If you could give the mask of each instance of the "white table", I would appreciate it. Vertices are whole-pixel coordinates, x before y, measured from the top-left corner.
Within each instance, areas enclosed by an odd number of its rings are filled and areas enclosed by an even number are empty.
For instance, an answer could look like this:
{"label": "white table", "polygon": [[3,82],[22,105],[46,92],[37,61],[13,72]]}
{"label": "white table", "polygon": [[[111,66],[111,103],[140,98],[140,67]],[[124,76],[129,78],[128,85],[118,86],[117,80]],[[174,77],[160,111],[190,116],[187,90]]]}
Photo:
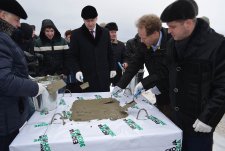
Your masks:
{"label": "white table", "polygon": [[[124,119],[120,119],[115,121],[111,121],[107,119],[103,120],[95,120],[88,122],[76,122],[67,120],[65,125],[62,124],[62,120],[58,116],[54,116],[58,119],[51,124],[50,123],[52,116],[56,113],[62,113],[62,111],[69,111],[73,102],[77,97],[81,97],[85,99],[96,99],[97,95],[99,95],[104,98],[109,97],[111,93],[105,92],[100,93],[74,93],[71,98],[67,93],[63,98],[61,94],[58,98],[58,104],[57,109],[51,111],[46,115],[36,111],[31,118],[23,128],[10,146],[10,151],[40,151],[42,146],[44,146],[43,151],[168,151],[176,149],[176,151],[180,151],[182,138],[182,131],[167,118],[156,108],[150,104],[147,100],[142,97],[138,98],[136,106],[128,109],[128,117]],[[148,117],[141,111],[140,117],[141,121],[136,119],[138,111],[143,108],[146,109],[149,115]],[[132,98],[121,95],[120,101],[122,106],[127,101],[131,100]]]}

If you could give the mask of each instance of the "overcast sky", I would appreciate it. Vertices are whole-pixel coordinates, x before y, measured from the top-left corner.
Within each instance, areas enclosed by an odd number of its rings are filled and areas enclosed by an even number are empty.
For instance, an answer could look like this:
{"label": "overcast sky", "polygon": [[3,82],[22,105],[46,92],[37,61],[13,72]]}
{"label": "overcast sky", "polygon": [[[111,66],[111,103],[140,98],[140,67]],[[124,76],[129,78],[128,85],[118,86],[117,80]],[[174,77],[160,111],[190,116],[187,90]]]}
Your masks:
{"label": "overcast sky", "polygon": [[[125,42],[136,34],[137,30],[136,31],[135,23],[139,17],[145,14],[149,14],[153,13],[159,16],[166,6],[167,6],[175,0],[18,0],[27,12],[28,16],[28,20],[20,20],[23,22],[36,25],[37,35],[39,32],[41,27],[41,23],[43,19],[51,19],[55,24],[58,29],[64,38],[64,32],[68,29],[75,29],[80,27],[84,23],[80,15],[82,8],[88,5],[92,5],[97,9],[98,13],[98,19],[97,23],[99,24],[103,22],[116,22],[119,28],[118,35],[118,39]],[[224,16],[225,12],[225,0],[196,0],[199,6],[199,13],[198,17],[207,16],[210,20],[210,26],[220,33],[225,34],[225,20]]]}

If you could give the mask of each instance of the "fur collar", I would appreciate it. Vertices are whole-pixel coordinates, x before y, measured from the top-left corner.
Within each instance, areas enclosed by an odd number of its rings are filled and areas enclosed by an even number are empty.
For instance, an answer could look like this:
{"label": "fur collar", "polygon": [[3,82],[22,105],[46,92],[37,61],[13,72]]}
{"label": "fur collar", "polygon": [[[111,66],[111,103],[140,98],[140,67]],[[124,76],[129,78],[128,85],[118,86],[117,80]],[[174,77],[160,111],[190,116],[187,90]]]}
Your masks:
{"label": "fur collar", "polygon": [[16,28],[12,26],[12,25],[5,21],[1,19],[0,20],[0,32],[3,32],[10,36],[12,35],[12,34],[16,29]]}

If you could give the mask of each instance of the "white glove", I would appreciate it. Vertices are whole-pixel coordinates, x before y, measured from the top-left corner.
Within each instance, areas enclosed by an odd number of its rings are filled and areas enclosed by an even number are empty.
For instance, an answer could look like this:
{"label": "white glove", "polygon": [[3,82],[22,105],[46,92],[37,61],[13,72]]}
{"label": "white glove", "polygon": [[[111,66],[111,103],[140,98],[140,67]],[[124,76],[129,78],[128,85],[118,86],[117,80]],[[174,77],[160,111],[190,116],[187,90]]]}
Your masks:
{"label": "white glove", "polygon": [[35,80],[35,78],[29,75],[28,74],[28,78],[33,81]]}
{"label": "white glove", "polygon": [[196,132],[200,132],[207,133],[211,132],[212,128],[212,127],[202,122],[198,119],[197,119],[193,125],[193,127],[195,131]]}
{"label": "white glove", "polygon": [[78,71],[76,74],[76,78],[79,82],[83,82],[83,75],[81,71]]}
{"label": "white glove", "polygon": [[117,74],[115,70],[111,71],[110,72],[110,78],[114,78]]}
{"label": "white glove", "polygon": [[116,85],[111,93],[111,95],[112,95],[116,97],[118,97],[118,94],[122,92],[123,90],[119,87],[117,86]]}
{"label": "white glove", "polygon": [[37,93],[36,97],[45,92],[46,91],[48,90],[46,88],[43,84],[39,83],[38,83],[39,90],[38,91],[38,95]]}
{"label": "white glove", "polygon": [[155,86],[152,88],[151,87],[151,92],[156,95],[160,95],[161,93],[159,89]]}
{"label": "white glove", "polygon": [[141,94],[142,90],[144,90],[144,88],[141,82],[140,82],[135,86],[134,91],[134,97],[136,98],[139,97],[137,96]]}

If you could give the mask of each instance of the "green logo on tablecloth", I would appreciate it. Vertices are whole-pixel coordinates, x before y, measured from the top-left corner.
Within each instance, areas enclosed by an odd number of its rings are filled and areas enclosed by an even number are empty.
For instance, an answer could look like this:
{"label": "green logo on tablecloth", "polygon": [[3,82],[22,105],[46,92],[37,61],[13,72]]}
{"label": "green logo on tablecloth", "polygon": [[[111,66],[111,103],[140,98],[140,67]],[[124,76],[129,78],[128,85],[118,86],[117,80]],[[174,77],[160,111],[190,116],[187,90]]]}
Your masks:
{"label": "green logo on tablecloth", "polygon": [[78,144],[79,142],[80,147],[84,147],[85,145],[83,138],[79,130],[80,129],[73,130],[75,129],[70,129],[72,130],[69,130],[73,143],[74,144]]}
{"label": "green logo on tablecloth", "polygon": [[103,133],[105,134],[103,135],[107,135],[116,136],[114,132],[105,124],[103,125],[102,124],[98,125],[98,126],[102,132]]}
{"label": "green logo on tablecloth", "polygon": [[50,124],[43,122],[41,123],[35,124],[34,126],[35,128],[39,127],[48,126]]}
{"label": "green logo on tablecloth", "polygon": [[182,143],[181,139],[179,140],[175,140],[171,143],[176,147],[174,147],[164,150],[167,151],[181,151],[182,149],[182,145],[181,141]]}
{"label": "green logo on tablecloth", "polygon": [[181,151],[182,147],[182,143],[181,142],[183,141],[179,140],[174,140],[173,143],[173,145],[177,146],[176,147],[176,151]]}
{"label": "green logo on tablecloth", "polygon": [[72,116],[72,112],[70,111],[62,111],[62,112],[64,119],[69,119],[70,120]]}
{"label": "green logo on tablecloth", "polygon": [[136,105],[135,105],[130,108],[137,109],[141,109]]}
{"label": "green logo on tablecloth", "polygon": [[147,100],[143,99],[142,101],[150,105],[153,105]]}
{"label": "green logo on tablecloth", "polygon": [[124,119],[124,120],[128,125],[130,127],[133,129],[143,130],[143,128],[141,127],[132,120],[130,119]]}
{"label": "green logo on tablecloth", "polygon": [[112,95],[116,98],[120,98],[122,97],[118,94],[117,94]]}
{"label": "green logo on tablecloth", "polygon": [[161,120],[156,117],[155,117],[151,115],[146,117],[151,120],[155,123],[157,124],[166,125],[166,123],[165,123]]}
{"label": "green logo on tablecloth", "polygon": [[40,142],[41,151],[51,151],[51,149],[48,143],[48,139],[47,135],[43,135],[39,136],[39,139],[34,139],[34,142]]}
{"label": "green logo on tablecloth", "polygon": [[46,115],[50,112],[46,111],[42,111],[41,110],[40,115]]}
{"label": "green logo on tablecloth", "polygon": [[62,98],[61,97],[59,104],[60,105],[66,105],[65,100]]}
{"label": "green logo on tablecloth", "polygon": [[84,100],[84,98],[82,97],[77,97],[78,100]]}
{"label": "green logo on tablecloth", "polygon": [[102,96],[100,95],[93,95],[97,98],[95,99],[102,99]]}

